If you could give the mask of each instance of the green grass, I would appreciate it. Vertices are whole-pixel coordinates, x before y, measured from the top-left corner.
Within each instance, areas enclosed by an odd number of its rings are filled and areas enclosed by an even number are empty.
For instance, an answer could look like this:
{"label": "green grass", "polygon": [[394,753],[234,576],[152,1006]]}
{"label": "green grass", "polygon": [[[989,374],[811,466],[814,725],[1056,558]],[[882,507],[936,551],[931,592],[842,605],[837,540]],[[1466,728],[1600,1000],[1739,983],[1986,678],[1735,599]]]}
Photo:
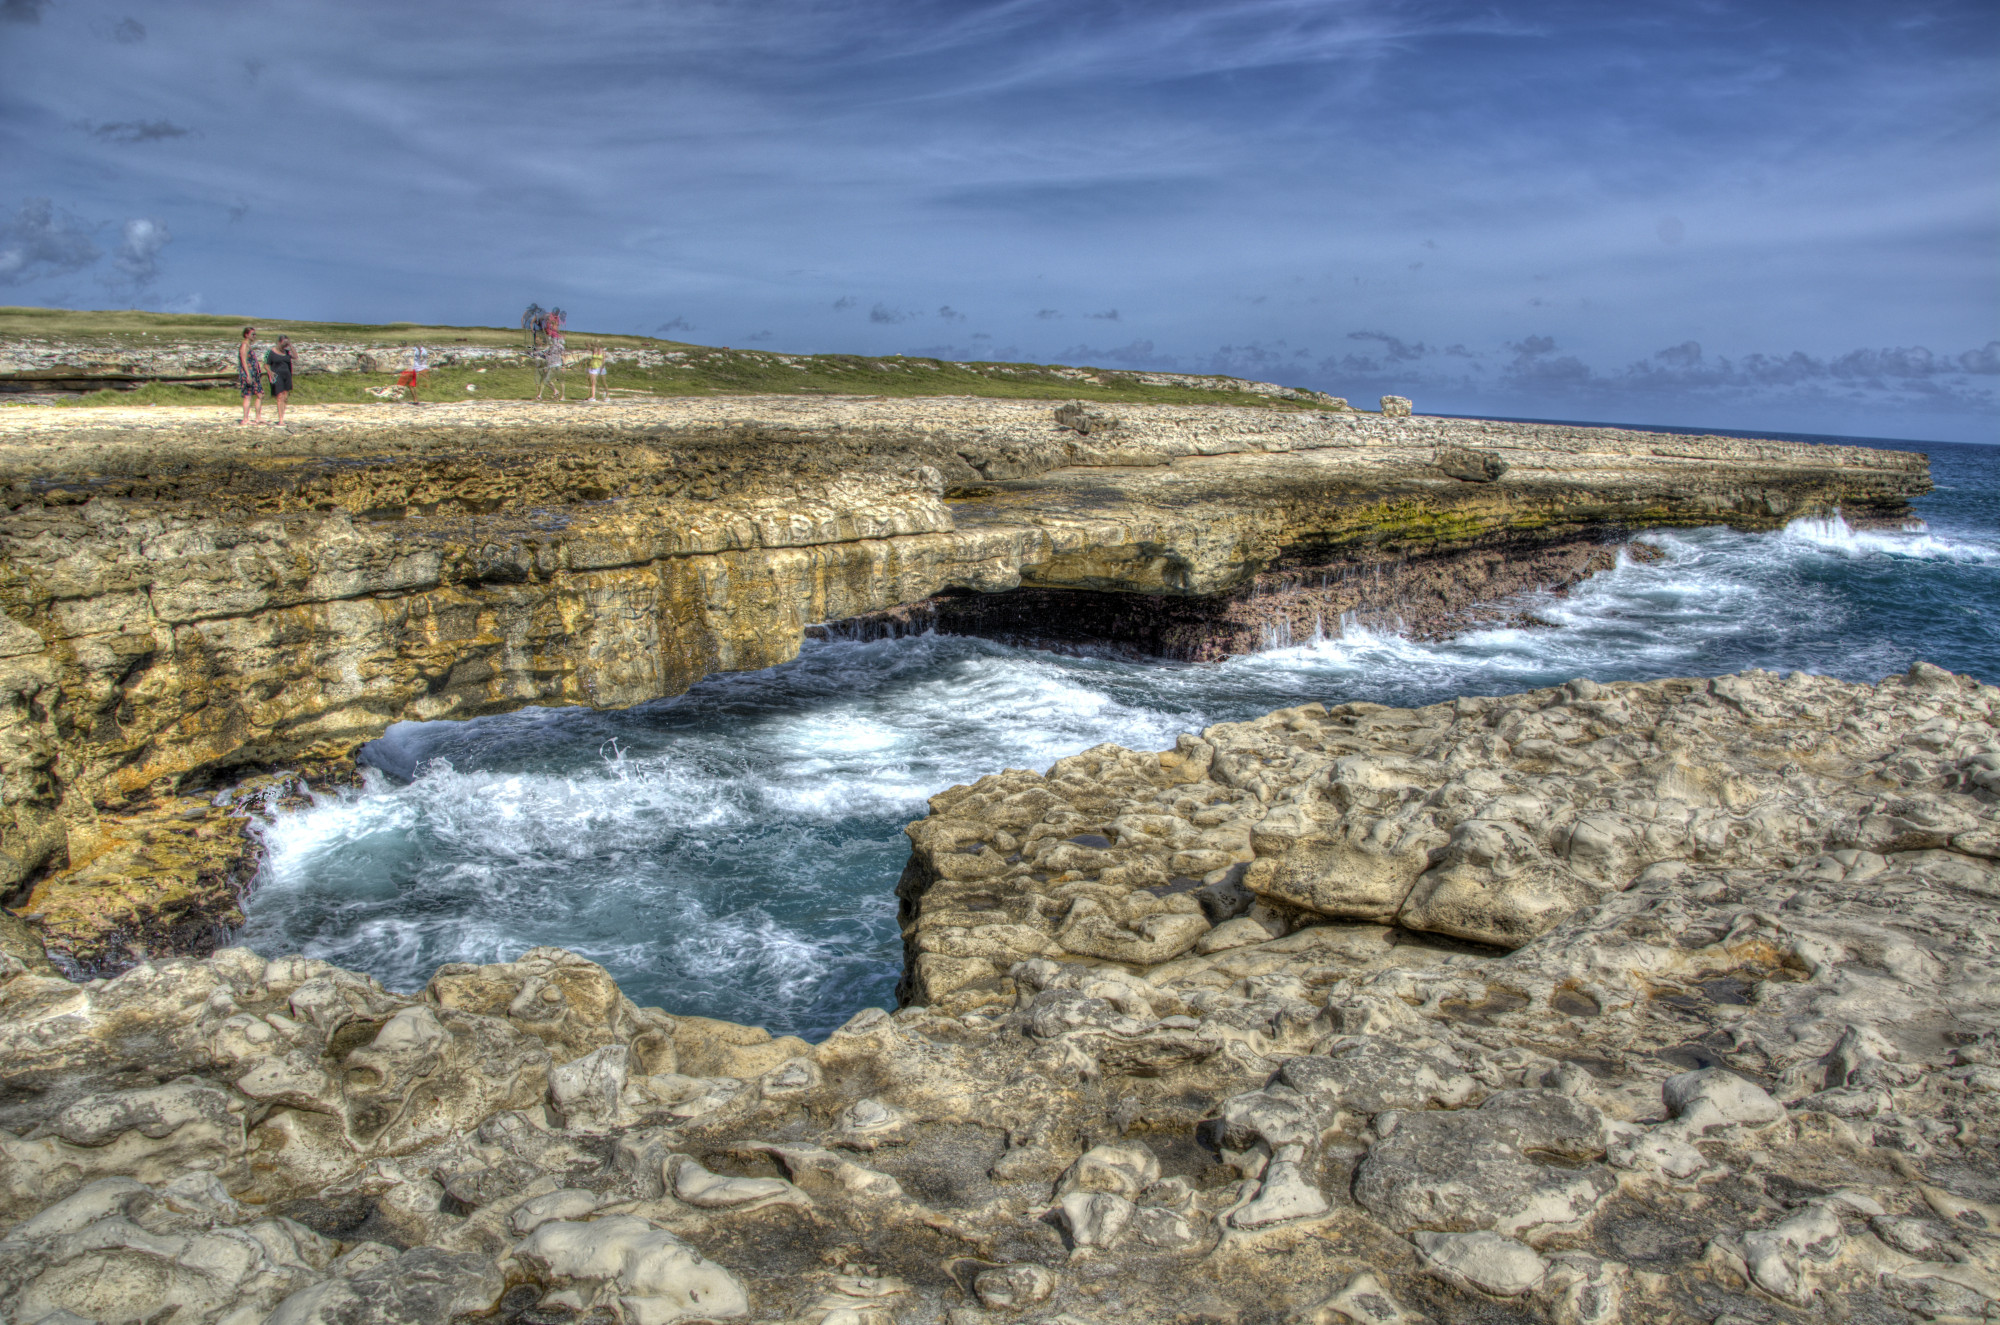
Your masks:
{"label": "green grass", "polygon": [[[520,346],[524,335],[518,327],[452,327],[410,323],[356,324],[264,319],[240,315],[166,314],[134,311],[94,311],[0,306],[0,339],[40,337],[99,344],[108,349],[155,340],[170,342],[204,341],[235,342],[245,324],[258,327],[260,342],[273,343],[277,335],[342,344],[420,341],[444,349],[456,344],[487,346]],[[622,347],[650,346],[679,348],[681,343],[606,334],[589,338]]]}
{"label": "green grass", "polygon": [[[1279,399],[1233,390],[1148,385],[1119,370],[1087,369],[1099,381],[1077,380],[1047,365],[949,361],[895,356],[816,355],[797,356],[573,330],[567,334],[573,360],[566,387],[573,400],[590,389],[576,352],[597,341],[614,350],[639,348],[685,352],[684,366],[647,368],[613,363],[609,377],[612,388],[641,390],[662,397],[769,394],[917,397],[945,395],[1128,403],[1221,404],[1291,410],[1324,410],[1317,402]],[[32,337],[87,343],[111,358],[119,348],[144,346],[150,342],[235,341],[244,325],[258,326],[260,343],[268,346],[280,332],[298,341],[329,343],[424,343],[447,353],[456,345],[521,347],[522,332],[511,328],[313,323],[235,317],[0,307],[0,339]],[[536,382],[526,364],[436,367],[423,391],[423,399],[533,399]],[[134,391],[102,391],[65,400],[72,405],[188,405],[237,407],[233,384],[207,389],[153,383]],[[381,403],[367,388],[394,384],[395,373],[301,374],[291,397],[296,404]]]}

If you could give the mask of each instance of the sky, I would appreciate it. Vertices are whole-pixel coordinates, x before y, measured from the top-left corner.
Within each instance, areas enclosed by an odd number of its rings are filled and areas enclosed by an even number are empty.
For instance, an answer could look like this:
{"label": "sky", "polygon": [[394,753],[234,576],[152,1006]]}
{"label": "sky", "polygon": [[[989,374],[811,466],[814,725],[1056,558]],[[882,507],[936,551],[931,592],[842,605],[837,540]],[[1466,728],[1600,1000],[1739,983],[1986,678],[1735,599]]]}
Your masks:
{"label": "sky", "polygon": [[1323,389],[1364,404],[1394,392],[1429,412],[2000,442],[2000,6],[1970,2],[1648,0],[1495,4],[1385,0],[191,0],[0,0],[0,304],[176,310],[308,319],[514,325],[530,300],[568,310],[573,327],[796,352],[893,353],[1228,373]]}

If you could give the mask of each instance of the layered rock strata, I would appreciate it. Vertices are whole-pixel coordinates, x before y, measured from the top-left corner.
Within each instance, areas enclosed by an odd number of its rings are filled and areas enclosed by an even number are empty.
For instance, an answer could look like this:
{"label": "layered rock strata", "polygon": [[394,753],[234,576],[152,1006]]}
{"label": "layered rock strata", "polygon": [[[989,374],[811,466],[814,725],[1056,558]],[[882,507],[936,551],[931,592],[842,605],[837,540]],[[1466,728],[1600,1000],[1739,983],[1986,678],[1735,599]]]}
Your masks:
{"label": "layered rock strata", "polygon": [[[1166,758],[1098,750],[1021,789],[1016,774],[948,792],[912,835],[934,861],[951,833],[1054,827],[1021,849],[1072,853],[1048,879],[941,880],[915,898],[914,933],[1038,926],[1042,900],[1067,887],[1067,924],[1127,945],[1113,958],[1044,949],[923,1005],[862,1012],[820,1045],[631,1005],[598,966],[549,948],[500,966],[446,966],[414,997],[318,962],[228,950],[79,985],[5,964],[0,985],[0,1309],[11,1320],[128,1322],[765,1321],[791,1325],[1313,1321],[1779,1322],[1987,1320],[2000,1302],[2000,987],[1994,980],[2000,888],[2000,690],[1921,665],[1874,688],[1793,675],[1554,690],[1489,702],[1485,709],[1291,711],[1186,741]],[[1535,917],[1557,878],[1580,888],[1548,927],[1510,952],[1268,899],[1216,925],[1199,903],[1231,895],[1226,877],[1127,920],[1106,852],[1130,867],[1179,820],[1200,832],[1279,817],[1295,773],[1313,779],[1333,825],[1457,816],[1433,868],[1458,871],[1430,896],[1513,898]],[[1148,919],[1201,923],[1192,953],[1160,962],[1131,949]],[[1247,847],[1242,864],[1389,840],[1369,833],[1262,854],[1254,824]],[[1590,818],[1647,824],[1619,854]],[[1413,748],[1418,731],[1458,733],[1449,749]]]}
{"label": "layered rock strata", "polygon": [[1652,562],[1665,555],[1657,545],[1642,540],[1625,546],[1582,539],[1519,550],[1502,546],[1415,556],[1365,552],[1325,566],[1295,565],[1259,573],[1248,586],[1233,593],[1207,596],[1116,595],[1057,589],[1024,589],[998,594],[958,592],[823,627],[827,637],[871,639],[934,631],[993,639],[1024,646],[1206,662],[1339,636],[1352,625],[1433,641],[1481,626],[1553,627],[1518,601],[1525,594],[1560,598],[1591,575],[1617,567],[1621,557]]}
{"label": "layered rock strata", "polygon": [[[10,410],[0,420],[0,606],[0,886],[55,939],[71,970],[107,971],[148,952],[201,950],[197,936],[233,919],[213,886],[137,897],[98,881],[167,876],[186,853],[173,798],[208,792],[224,773],[346,756],[395,720],[469,717],[536,703],[617,707],[681,691],[710,671],[761,668],[793,658],[806,627],[960,591],[1050,590],[1197,600],[1231,594],[1282,565],[1530,554],[1644,526],[1728,522],[1759,528],[1832,507],[1893,514],[1929,485],[1923,456],[1845,448],[1273,408],[1122,406],[1086,433],[1062,424],[1041,401],[742,398],[616,406],[329,407],[294,412],[288,429],[237,429],[169,410]],[[1437,464],[1440,446],[1506,456],[1498,481],[1455,479]],[[138,813],[157,817],[144,833],[120,828]]]}

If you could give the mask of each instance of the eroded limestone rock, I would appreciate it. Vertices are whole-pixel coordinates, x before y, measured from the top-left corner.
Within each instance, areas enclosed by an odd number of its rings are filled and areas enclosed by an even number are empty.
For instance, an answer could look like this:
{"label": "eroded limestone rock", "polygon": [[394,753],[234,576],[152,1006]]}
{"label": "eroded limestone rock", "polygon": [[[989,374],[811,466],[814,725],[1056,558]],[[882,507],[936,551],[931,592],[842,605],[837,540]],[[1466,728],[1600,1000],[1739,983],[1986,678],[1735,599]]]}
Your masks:
{"label": "eroded limestone rock", "polygon": [[[1896,514],[1929,485],[1924,457],[1909,453],[1568,427],[1336,413],[1310,392],[1280,395],[1312,409],[1120,405],[1115,428],[1088,409],[1055,420],[1041,401],[757,398],[637,402],[584,419],[527,405],[465,404],[410,415],[369,407],[311,407],[255,439],[192,410],[9,410],[0,430],[0,766],[0,888],[31,887],[32,935],[0,930],[30,966],[37,935],[73,975],[109,974],[152,956],[207,953],[241,920],[237,899],[251,872],[243,807],[209,804],[218,774],[245,765],[339,762],[395,720],[460,718],[546,703],[615,707],[677,693],[709,672],[767,667],[795,656],[807,626],[955,595],[988,599],[1007,590],[1088,595],[1100,616],[1125,605],[1210,602],[1251,587],[1289,555],[1307,549],[1342,567],[1415,555],[1431,567],[1402,588],[1430,596],[1439,585],[1525,583],[1576,574],[1630,523],[1765,526],[1836,507]],[[1079,916],[1075,939],[1106,954],[1172,955],[1192,927],[1188,919],[1129,916],[1108,905],[1104,917]],[[1239,649],[1246,624],[1201,614],[1137,631],[1150,647],[1192,656],[1224,634]],[[1887,802],[1855,839],[1868,851],[1939,840],[1943,824]],[[1462,483],[1432,463],[1441,445],[1505,457],[1505,483]],[[969,944],[1019,961],[1033,935],[993,932]],[[1492,579],[1493,562],[1517,553],[1529,563]],[[294,795],[273,781],[248,796]],[[1557,549],[1570,570],[1533,560]]]}
{"label": "eroded limestone rock", "polygon": [[[1843,853],[1953,874],[1954,886],[1978,890],[2000,841],[1976,776],[1994,741],[1977,693],[1953,678],[1941,689],[1921,666],[1878,688],[1767,674],[1601,687],[1590,681],[1498,700],[1464,699],[1419,710],[1307,705],[1245,723],[1219,724],[1156,755],[1105,745],[1059,761],[1042,775],[1016,769],[933,797],[931,816],[910,826],[913,854],[900,891],[919,911],[909,939],[911,992],[932,1003],[994,979],[1024,957],[1087,958],[1150,967],[1247,948],[1255,933],[1211,903],[1207,891],[1239,886],[1274,907],[1253,923],[1294,928],[1303,916],[1375,921],[1512,949],[1653,871]],[[1691,762],[1689,749],[1715,750],[1715,762]]]}
{"label": "eroded limestone rock", "polygon": [[[944,794],[915,847],[970,863],[907,892],[916,934],[930,915],[1023,929],[961,985],[931,965],[936,1002],[859,1013],[820,1045],[632,1005],[600,967],[550,948],[487,967],[449,967],[414,997],[316,961],[227,950],[75,985],[15,963],[0,975],[0,1316],[10,1320],[305,1325],[471,1319],[778,1322],[1299,1320],[1337,1325],[1514,1318],[1573,1325],[1710,1320],[1978,1320],[2000,1309],[2000,917],[2000,854],[1985,853],[2000,795],[1981,778],[1996,744],[1995,689],[1921,667],[1877,687],[1762,676],[1551,691],[1419,710],[1292,710],[1185,740],[1167,758],[1108,749]],[[1509,824],[1525,843],[1491,853],[1492,887],[1559,867],[1590,883],[1571,910],[1510,950],[1312,910],[1256,889],[1320,806],[1438,832],[1441,863],[1459,823]],[[1076,901],[1107,918],[1193,917],[1246,938],[1143,963],[1071,952],[1058,938]],[[1132,891],[1195,908],[1121,910]]]}

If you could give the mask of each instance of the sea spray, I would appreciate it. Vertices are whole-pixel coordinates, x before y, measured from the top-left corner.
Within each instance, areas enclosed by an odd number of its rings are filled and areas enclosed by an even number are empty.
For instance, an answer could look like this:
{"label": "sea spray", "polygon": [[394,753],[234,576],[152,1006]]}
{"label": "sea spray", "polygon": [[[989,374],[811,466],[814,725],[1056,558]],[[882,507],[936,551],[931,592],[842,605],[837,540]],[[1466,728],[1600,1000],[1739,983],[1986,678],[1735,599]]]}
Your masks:
{"label": "sea spray", "polygon": [[684,696],[619,712],[536,709],[460,724],[399,724],[365,750],[363,784],[271,818],[245,940],[264,952],[305,951],[413,990],[442,962],[506,960],[539,943],[569,947],[607,965],[639,1002],[821,1035],[861,1006],[890,1004],[903,959],[892,888],[908,854],[901,829],[937,791],[1008,767],[1036,769],[1099,742],[1164,749],[1178,732],[1318,699],[1411,705],[1551,685],[1579,675],[1612,680],[1796,667],[1866,681],[1901,671],[1915,656],[2000,679],[2000,452],[1933,453],[1941,496],[1925,502],[1928,531],[1854,530],[1838,519],[1795,521],[1780,533],[1746,534],[1720,528],[1643,534],[1665,557],[1619,563],[1561,595],[1528,596],[1520,606],[1545,626],[1507,626],[1425,644],[1345,619],[1336,630],[1219,664],[1188,665],[1045,653],[916,629],[892,638],[811,640],[797,662],[763,672],[709,677]]}

